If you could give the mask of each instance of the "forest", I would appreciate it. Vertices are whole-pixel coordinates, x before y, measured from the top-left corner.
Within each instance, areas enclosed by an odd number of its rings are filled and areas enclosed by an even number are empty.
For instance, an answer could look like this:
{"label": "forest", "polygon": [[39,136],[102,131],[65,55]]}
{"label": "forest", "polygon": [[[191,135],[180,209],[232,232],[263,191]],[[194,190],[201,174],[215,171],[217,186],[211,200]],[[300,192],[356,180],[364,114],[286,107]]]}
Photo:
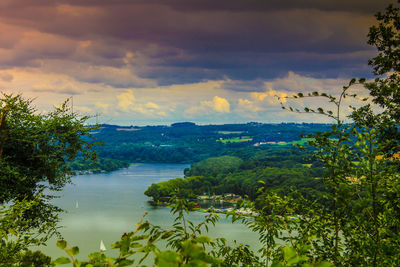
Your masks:
{"label": "forest", "polygon": [[[87,126],[87,117],[72,112],[67,102],[46,114],[36,112],[31,100],[18,95],[3,94],[0,100],[0,183],[1,188],[0,229],[0,263],[4,266],[51,266],[69,264],[76,266],[143,266],[143,260],[151,256],[155,266],[312,266],[320,267],[335,266],[400,266],[400,162],[398,154],[400,150],[400,9],[392,4],[384,12],[375,14],[378,25],[370,28],[367,42],[378,50],[377,55],[369,60],[376,79],[355,78],[350,80],[337,95],[326,92],[302,92],[281,98],[281,107],[289,112],[317,114],[331,119],[332,123],[317,131],[298,130],[305,137],[277,138],[271,139],[255,129],[275,127],[282,133],[287,125],[246,125],[197,126],[190,123],[180,123],[171,127],[155,126],[152,140],[146,128],[123,130],[114,129],[113,139],[125,153],[122,159],[107,144],[97,151],[93,150],[97,138],[106,143],[110,141],[102,132],[111,129]],[[69,166],[78,156],[95,161],[97,153],[112,159],[148,160],[136,146],[139,142],[139,147],[166,148],[170,147],[189,146],[202,156],[189,158],[193,165],[185,171],[185,178],[152,185],[146,193],[154,198],[168,197],[174,224],[165,228],[153,224],[144,217],[132,232],[124,233],[112,246],[119,254],[113,258],[102,252],[94,252],[86,256],[79,255],[79,249],[61,238],[55,245],[65,252],[65,256],[53,259],[39,251],[33,251],[33,247],[45,244],[49,237],[56,235],[61,209],[52,204],[51,200],[69,181],[74,172]],[[233,222],[241,222],[257,234],[263,247],[258,251],[243,244],[231,244],[222,238],[209,238],[207,230],[218,222],[218,215],[210,213],[199,223],[189,221],[186,216],[190,211],[190,194],[232,192],[247,195],[244,204],[259,215],[254,217],[227,214]],[[250,138],[255,142],[292,141],[307,138],[307,145],[300,143],[296,149],[268,146],[252,146]],[[326,105],[295,108],[291,104],[309,98],[317,98],[331,104],[331,109]],[[220,142],[229,134],[245,137],[246,142]],[[354,92],[357,86],[368,92],[369,97],[361,98]],[[359,106],[349,106],[344,98],[362,102]],[[203,131],[202,136],[210,136],[199,139],[198,131]],[[208,145],[193,146],[195,142]]]}
{"label": "forest", "polygon": [[272,146],[292,146],[292,142],[301,142],[301,136],[329,129],[329,124],[309,123],[293,123],[271,124],[256,123],[238,124],[208,125],[197,125],[193,123],[185,123],[176,123],[169,126],[147,126],[143,127],[135,126],[100,125],[96,130],[92,131],[93,136],[102,144],[94,147],[98,155],[97,163],[93,163],[80,157],[71,162],[70,168],[79,171],[111,171],[128,166],[130,162],[153,163],[194,163],[212,157],[216,157],[224,155],[235,155],[239,153],[247,153],[251,154]]}
{"label": "forest", "polygon": [[[303,151],[299,149],[291,148],[272,148],[259,151],[252,151],[254,154],[247,158],[250,155],[225,156],[209,158],[194,164],[190,168],[185,170],[185,179],[175,179],[151,185],[144,194],[152,198],[156,202],[161,199],[168,199],[173,196],[178,188],[186,197],[195,199],[199,195],[218,195],[231,193],[239,195],[243,197],[247,196],[251,200],[255,201],[261,180],[270,190],[282,193],[285,195],[294,189],[310,200],[314,198],[322,191],[326,190],[322,178],[324,174],[324,170],[319,162],[311,160],[311,151]],[[240,156],[245,157],[245,159],[238,157]]]}

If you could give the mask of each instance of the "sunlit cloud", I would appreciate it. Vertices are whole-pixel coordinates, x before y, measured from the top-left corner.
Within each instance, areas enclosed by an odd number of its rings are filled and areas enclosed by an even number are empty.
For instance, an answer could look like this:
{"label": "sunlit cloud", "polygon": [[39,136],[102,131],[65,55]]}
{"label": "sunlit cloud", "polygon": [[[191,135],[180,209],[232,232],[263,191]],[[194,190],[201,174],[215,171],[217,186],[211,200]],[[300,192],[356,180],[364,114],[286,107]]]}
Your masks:
{"label": "sunlit cloud", "polygon": [[217,96],[215,96],[212,101],[203,101],[202,100],[201,105],[207,108],[210,108],[217,112],[224,113],[229,113],[230,111],[230,105],[227,99]]}
{"label": "sunlit cloud", "polygon": [[144,115],[146,115],[152,117],[156,116],[160,116],[164,117],[167,116],[167,112],[161,109],[163,108],[159,105],[153,102],[148,102],[144,103],[136,99],[136,98],[133,93],[133,90],[130,89],[118,95],[117,96],[118,104],[117,104],[120,110],[124,112],[125,114],[129,112],[134,114],[137,113]]}
{"label": "sunlit cloud", "polygon": [[129,109],[133,107],[135,99],[134,95],[132,90],[127,90],[127,91],[118,95],[117,94],[118,103],[118,107],[124,111],[128,111]]}
{"label": "sunlit cloud", "polygon": [[155,110],[159,110],[160,109],[159,105],[156,105],[158,104],[151,102],[149,102],[145,104],[145,107],[149,109]]}
{"label": "sunlit cloud", "polygon": [[264,92],[263,93],[257,92],[253,92],[250,94],[252,98],[257,100],[262,101],[268,96],[268,94]]}
{"label": "sunlit cloud", "polygon": [[204,114],[221,113],[221,114],[230,112],[230,104],[227,99],[222,97],[216,96],[211,100],[207,101],[202,101],[201,100],[200,105],[190,107],[185,110],[185,114],[190,117],[191,116]]}
{"label": "sunlit cloud", "polygon": [[258,105],[253,101],[246,99],[239,98],[238,101],[238,109],[240,110],[244,110],[244,113],[242,114],[246,114],[245,112],[249,111],[252,112],[257,112],[263,110],[264,108]]}
{"label": "sunlit cloud", "polygon": [[110,104],[101,102],[96,102],[95,105],[95,107],[101,110],[106,113],[107,113],[110,106]]}
{"label": "sunlit cloud", "polygon": [[[29,97],[36,98],[35,103],[39,104],[41,109],[47,109],[73,95],[77,111],[93,114],[100,114],[99,121],[105,121],[120,124],[132,124],[132,120],[142,124],[152,123],[161,124],[188,120],[204,122],[231,122],[251,120],[269,122],[280,119],[291,121],[309,121],[310,116],[303,114],[294,116],[281,109],[280,102],[298,107],[309,105],[317,106],[324,104],[323,100],[289,100],[288,104],[285,97],[290,96],[298,92],[328,92],[336,95],[349,80],[343,79],[317,79],[291,72],[281,77],[260,82],[248,81],[238,81],[229,79],[221,80],[208,80],[196,83],[179,84],[141,88],[121,88],[101,83],[82,82],[69,75],[43,72],[39,69],[32,68],[26,69],[16,68],[12,70],[0,70],[0,77],[7,77],[0,81],[0,86],[8,92],[21,93]],[[230,90],[227,84],[234,87],[237,82],[243,88],[250,88],[255,84],[260,86],[257,91],[239,90]],[[346,99],[345,105],[355,105],[360,99]],[[354,87],[355,93],[362,95],[366,90],[361,87]],[[24,88],[23,92],[18,88]],[[279,101],[277,97],[282,97]],[[82,109],[78,107],[87,107]]]}

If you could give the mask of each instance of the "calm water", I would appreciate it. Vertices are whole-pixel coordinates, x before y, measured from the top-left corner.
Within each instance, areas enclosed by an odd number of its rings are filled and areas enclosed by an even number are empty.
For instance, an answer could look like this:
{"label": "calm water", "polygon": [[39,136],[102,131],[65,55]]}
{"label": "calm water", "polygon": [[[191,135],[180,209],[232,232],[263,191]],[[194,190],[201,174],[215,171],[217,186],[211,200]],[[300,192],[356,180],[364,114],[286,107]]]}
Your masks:
{"label": "calm water", "polygon": [[[76,176],[72,178],[74,185],[68,185],[61,193],[61,198],[55,200],[54,203],[68,212],[62,215],[61,223],[63,227],[60,231],[65,240],[71,245],[79,245],[81,260],[90,253],[99,250],[100,240],[103,240],[110,254],[110,244],[118,240],[123,233],[133,231],[136,223],[140,220],[146,210],[148,214],[146,218],[153,224],[168,227],[173,219],[167,207],[154,208],[146,202],[150,199],[143,194],[149,185],[174,178],[183,177],[183,170],[189,165],[177,164],[138,164],[125,169],[105,174],[96,174]],[[229,219],[225,219],[225,215],[221,215],[220,221],[216,227],[211,229],[209,235],[213,237],[224,237],[230,240],[234,240],[254,246],[258,249],[259,245],[256,235],[240,224],[232,224]],[[50,240],[47,247],[41,248],[45,253],[54,257],[65,256],[64,252],[58,249],[55,245],[56,239]],[[195,222],[200,222],[205,214],[198,212],[189,214],[189,219]]]}

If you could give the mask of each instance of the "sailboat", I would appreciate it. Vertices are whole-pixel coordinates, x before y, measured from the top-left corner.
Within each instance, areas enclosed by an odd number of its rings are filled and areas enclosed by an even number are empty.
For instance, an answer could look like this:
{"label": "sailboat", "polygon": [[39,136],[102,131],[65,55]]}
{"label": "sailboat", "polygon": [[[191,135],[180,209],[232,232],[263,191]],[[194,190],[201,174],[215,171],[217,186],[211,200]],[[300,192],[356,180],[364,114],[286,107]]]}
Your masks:
{"label": "sailboat", "polygon": [[79,204],[77,200],[76,202],[76,206],[75,204],[76,208],[79,208]]}
{"label": "sailboat", "polygon": [[107,250],[104,244],[103,240],[101,240],[100,245],[100,252],[103,252]]}

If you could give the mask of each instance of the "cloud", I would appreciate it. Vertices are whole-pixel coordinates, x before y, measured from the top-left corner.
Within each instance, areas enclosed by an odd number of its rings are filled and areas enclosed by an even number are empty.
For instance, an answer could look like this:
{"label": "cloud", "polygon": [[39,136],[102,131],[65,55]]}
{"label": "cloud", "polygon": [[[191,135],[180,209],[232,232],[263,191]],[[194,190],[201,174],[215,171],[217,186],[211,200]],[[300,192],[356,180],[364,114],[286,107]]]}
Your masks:
{"label": "cloud", "polygon": [[[262,92],[250,92],[249,96],[252,100],[245,98],[239,98],[238,101],[237,112],[246,116],[251,117],[255,115],[248,114],[248,112],[256,113],[266,111],[279,105],[280,102],[285,103],[286,99],[287,93],[283,92],[278,92],[274,90],[270,89],[268,91]],[[280,97],[280,100],[277,98]]]}
{"label": "cloud", "polygon": [[127,91],[118,95],[117,94],[118,103],[118,107],[124,111],[128,111],[134,104],[135,98],[132,90],[127,90]]}
{"label": "cloud", "polygon": [[370,75],[366,60],[376,52],[366,44],[366,35],[368,28],[374,21],[372,14],[386,6],[387,0],[381,1],[318,1],[314,0],[300,1],[258,1],[254,0],[188,1],[179,0],[151,1],[84,1],[80,0],[63,2],[42,0],[32,1],[22,0],[8,1],[2,0],[0,11],[0,68],[7,69],[26,66],[45,67],[48,72],[69,75],[82,82],[101,83],[121,88],[140,87],[153,87],[157,84],[168,85],[200,82],[206,80],[221,80],[227,77],[233,80],[253,81],[255,83],[231,84],[227,81],[226,87],[239,91],[259,91],[263,80],[279,77],[291,70],[301,74],[316,77],[329,77]]}
{"label": "cloud", "polygon": [[190,117],[197,115],[202,115],[214,113],[219,113],[221,114],[230,112],[230,104],[227,99],[218,96],[214,96],[213,100],[207,101],[201,101],[199,106],[192,106],[188,108],[185,110],[185,114]]}
{"label": "cloud", "polygon": [[264,93],[257,92],[253,92],[250,94],[252,98],[257,100],[262,101],[269,95],[270,95],[270,94],[263,92]]}
{"label": "cloud", "polygon": [[225,78],[225,80],[221,87],[226,89],[229,90],[241,92],[264,91],[264,82],[266,82],[262,79],[248,80],[234,80],[227,78]]}
{"label": "cloud", "polygon": [[[211,0],[183,1],[175,0],[163,0],[158,1],[175,9],[192,12],[201,11],[211,11],[226,10],[239,12],[245,10],[251,10],[255,11],[266,10],[305,9],[338,10],[364,12],[369,13],[373,13],[383,5],[387,5],[392,2],[389,0],[383,0],[379,2],[372,0],[354,0],[350,1],[344,0],[327,0],[323,1],[315,0],[304,0],[300,2],[296,0],[281,1],[277,0],[262,1],[256,0],[221,0],[217,1]],[[146,2],[146,0],[140,0],[138,1]]]}
{"label": "cloud", "polygon": [[90,113],[94,111],[90,108],[86,106],[75,106],[73,107],[81,112],[88,113]]}
{"label": "cloud", "polygon": [[126,91],[118,95],[117,94],[118,106],[121,110],[122,111],[126,113],[137,113],[148,116],[152,117],[159,116],[163,116],[161,117],[167,116],[167,112],[163,110],[164,109],[157,104],[153,102],[149,101],[144,104],[140,101],[136,99],[133,93],[133,90],[126,90]]}
{"label": "cloud", "polygon": [[329,78],[316,78],[299,74],[292,71],[290,71],[283,77],[274,79],[270,81],[266,81],[264,85],[266,89],[274,91],[274,90],[281,91],[297,93],[298,92],[305,92],[320,91],[322,90],[326,92],[336,92],[342,88],[342,86],[348,83],[348,79],[342,78],[337,79]]}
{"label": "cloud", "polygon": [[158,104],[151,102],[149,102],[145,104],[145,106],[147,109],[158,110],[160,109],[159,105],[156,105]]}
{"label": "cloud", "polygon": [[155,86],[157,83],[149,79],[140,78],[135,74],[133,69],[127,67],[119,68],[104,66],[88,66],[84,68],[80,68],[73,70],[71,70],[70,74],[81,81],[93,83],[102,83],[116,87],[120,88],[135,87],[144,87]]}
{"label": "cloud", "polygon": [[[311,93],[315,91],[322,93],[323,92],[337,96],[341,93],[342,87],[349,82],[345,79],[319,79],[301,75],[294,72],[289,72],[286,76],[279,78],[264,81],[264,91],[260,92],[251,92],[246,94],[242,94],[237,100],[237,105],[233,108],[233,113],[240,117],[265,120],[266,119],[274,121],[278,120],[291,121],[306,121],[310,122],[314,121],[325,122],[329,122],[329,119],[323,118],[308,114],[300,114],[287,112],[281,110],[281,102],[287,107],[292,107],[302,110],[306,107],[315,109],[322,106],[325,110],[335,110],[335,106],[330,103],[323,98],[318,97],[295,99],[290,97],[299,92],[303,92],[304,94]],[[360,99],[347,98],[342,101],[343,107],[341,116],[344,118],[350,114],[346,108],[348,105],[357,106],[361,105]],[[365,97],[369,92],[361,86],[353,86],[350,93],[355,93],[360,96]]]}
{"label": "cloud", "polygon": [[74,86],[76,85],[70,84],[54,85],[44,82],[32,86],[31,88],[33,92],[40,93],[53,93],[57,92],[57,94],[72,95],[78,95],[82,93],[79,89]]}
{"label": "cloud", "polygon": [[6,82],[11,82],[14,78],[12,74],[4,73],[0,73],[0,79]]}
{"label": "cloud", "polygon": [[257,100],[262,101],[265,99],[270,103],[272,104],[276,104],[281,102],[284,103],[287,101],[286,98],[288,96],[287,92],[278,91],[271,89],[269,89],[268,92],[260,94],[261,93],[253,93],[250,95],[254,98],[255,96]]}
{"label": "cloud", "polygon": [[239,98],[238,103],[238,109],[241,110],[241,109],[245,111],[257,112],[262,110],[265,109],[259,106],[253,101],[246,99]]}
{"label": "cloud", "polygon": [[108,112],[110,105],[111,104],[105,103],[99,101],[95,103],[95,107],[103,111],[104,112]]}
{"label": "cloud", "polygon": [[200,105],[206,108],[210,108],[217,112],[222,113],[229,113],[230,111],[230,105],[227,99],[217,96],[215,96],[212,101],[202,101]]}

